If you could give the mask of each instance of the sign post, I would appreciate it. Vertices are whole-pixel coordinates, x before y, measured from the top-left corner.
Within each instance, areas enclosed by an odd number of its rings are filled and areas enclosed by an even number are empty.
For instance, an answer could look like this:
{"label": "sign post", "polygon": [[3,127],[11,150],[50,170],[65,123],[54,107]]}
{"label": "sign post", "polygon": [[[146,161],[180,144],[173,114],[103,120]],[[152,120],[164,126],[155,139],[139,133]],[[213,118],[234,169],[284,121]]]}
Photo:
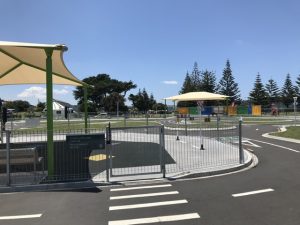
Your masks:
{"label": "sign post", "polygon": [[204,150],[203,143],[202,129],[202,125],[201,123],[202,119],[202,115],[203,101],[199,100],[198,102],[197,100],[198,110],[200,122],[200,127],[199,132],[201,145],[200,150]]}

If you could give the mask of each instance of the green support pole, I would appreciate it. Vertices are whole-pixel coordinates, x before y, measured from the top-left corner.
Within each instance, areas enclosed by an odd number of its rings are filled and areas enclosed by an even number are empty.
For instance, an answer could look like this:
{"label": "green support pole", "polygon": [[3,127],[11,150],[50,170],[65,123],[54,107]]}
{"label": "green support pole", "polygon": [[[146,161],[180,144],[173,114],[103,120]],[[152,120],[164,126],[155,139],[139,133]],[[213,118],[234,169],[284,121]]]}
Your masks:
{"label": "green support pole", "polygon": [[46,84],[47,104],[47,149],[48,169],[48,176],[51,176],[50,177],[54,175],[54,154],[53,133],[53,90],[52,69],[52,57],[53,49],[47,48],[45,50],[47,58],[46,59]]}
{"label": "green support pole", "polygon": [[167,109],[166,98],[165,100],[165,108],[164,113],[165,111],[164,116],[165,119],[167,116]]}
{"label": "green support pole", "polygon": [[87,133],[88,129],[88,112],[87,97],[87,85],[83,85],[84,91],[84,112],[85,116],[84,114],[85,124],[85,133]]}

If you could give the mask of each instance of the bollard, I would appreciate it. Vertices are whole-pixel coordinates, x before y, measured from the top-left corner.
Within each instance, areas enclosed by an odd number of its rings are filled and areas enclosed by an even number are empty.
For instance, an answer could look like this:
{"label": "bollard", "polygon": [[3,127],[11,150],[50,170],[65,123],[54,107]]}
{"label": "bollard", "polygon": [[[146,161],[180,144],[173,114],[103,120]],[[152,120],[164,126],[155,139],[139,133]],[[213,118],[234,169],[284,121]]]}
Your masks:
{"label": "bollard", "polygon": [[243,121],[242,117],[240,117],[239,122],[239,154],[240,164],[243,164],[244,162],[244,152],[242,146],[242,121]]}

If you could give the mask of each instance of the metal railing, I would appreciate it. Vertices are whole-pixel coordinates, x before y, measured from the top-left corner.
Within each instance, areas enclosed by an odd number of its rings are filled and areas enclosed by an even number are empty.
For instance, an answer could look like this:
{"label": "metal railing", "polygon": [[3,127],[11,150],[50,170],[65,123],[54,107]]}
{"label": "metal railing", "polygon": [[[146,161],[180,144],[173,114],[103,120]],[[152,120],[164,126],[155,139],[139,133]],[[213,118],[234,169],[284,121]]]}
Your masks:
{"label": "metal railing", "polygon": [[225,117],[212,117],[210,119],[196,118],[188,122],[185,118],[177,120],[166,120],[163,125],[131,127],[108,127],[104,129],[89,129],[87,134],[84,129],[76,130],[54,130],[54,174],[48,174],[47,140],[47,134],[46,130],[27,131],[23,130],[6,131],[3,136],[3,142],[0,146],[0,185],[25,185],[41,183],[89,180],[108,181],[112,178],[117,179],[121,176],[134,176],[148,174],[159,174],[164,177],[192,171],[205,172],[233,167],[242,164],[246,161],[241,143],[242,139],[242,121]]}

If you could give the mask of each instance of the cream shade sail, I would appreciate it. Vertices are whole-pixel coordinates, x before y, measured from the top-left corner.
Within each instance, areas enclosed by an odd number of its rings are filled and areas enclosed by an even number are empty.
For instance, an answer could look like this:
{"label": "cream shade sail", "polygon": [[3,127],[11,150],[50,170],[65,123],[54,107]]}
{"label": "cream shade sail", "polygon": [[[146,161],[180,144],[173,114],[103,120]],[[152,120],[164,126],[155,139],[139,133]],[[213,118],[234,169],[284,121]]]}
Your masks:
{"label": "cream shade sail", "polygon": [[165,99],[165,100],[180,101],[188,101],[213,100],[224,100],[227,98],[229,98],[229,96],[223,95],[207,92],[190,92],[188,93],[187,93],[170,97],[166,98]]}
{"label": "cream shade sail", "polygon": [[52,74],[53,84],[60,84],[67,85],[80,86],[84,83],[77,79],[66,67],[63,60],[63,52],[67,50],[67,47],[65,45],[55,44],[56,45],[40,44],[25,43],[15,42],[8,42],[0,41],[0,85],[7,85],[30,84],[46,84],[46,56],[45,49],[49,48],[53,49],[52,60]]}

